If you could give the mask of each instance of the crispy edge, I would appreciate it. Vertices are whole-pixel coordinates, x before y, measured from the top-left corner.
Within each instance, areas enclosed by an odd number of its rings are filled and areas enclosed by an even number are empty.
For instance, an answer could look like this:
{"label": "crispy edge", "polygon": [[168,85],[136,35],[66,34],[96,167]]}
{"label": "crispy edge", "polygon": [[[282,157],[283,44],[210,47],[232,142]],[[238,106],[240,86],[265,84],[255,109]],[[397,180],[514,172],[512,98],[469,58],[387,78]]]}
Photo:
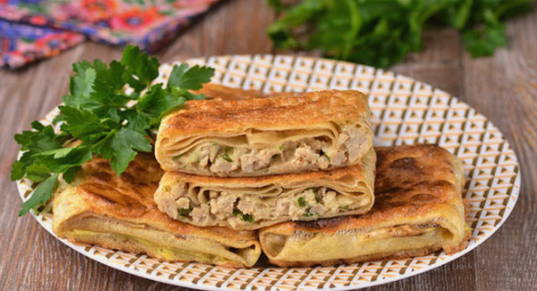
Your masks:
{"label": "crispy edge", "polygon": [[[329,266],[341,264],[353,264],[367,261],[386,260],[394,260],[405,259],[420,256],[425,256],[433,253],[442,250],[441,245],[436,247],[426,248],[415,250],[408,250],[397,252],[393,254],[378,254],[345,259],[340,259],[321,261],[287,261],[268,259],[271,263],[281,267],[310,267],[318,265],[325,266]],[[444,251],[448,254],[452,254],[465,249],[468,244],[469,235],[457,246]]]}
{"label": "crispy edge", "polygon": [[346,123],[350,121],[368,120],[370,113],[366,96],[358,91],[347,91],[327,90],[325,91],[310,92],[292,96],[285,95],[269,98],[250,98],[242,100],[200,100],[187,102],[187,107],[170,114],[162,121],[159,131],[159,137],[191,136],[209,133],[242,133],[249,129],[269,130],[306,128],[320,122],[327,122]]}
{"label": "crispy edge", "polygon": [[255,98],[268,97],[264,94],[258,90],[234,88],[214,83],[205,83],[201,89],[192,91],[192,93],[197,94],[201,94],[205,95],[208,99],[225,100],[242,100],[246,99]]}
{"label": "crispy edge", "polygon": [[[161,170],[156,161],[150,154],[139,154],[137,158],[121,176],[107,175],[113,173],[106,161],[97,157],[83,166],[90,171],[84,173],[75,190],[83,201],[84,209],[80,209],[73,217],[87,213],[104,216],[130,223],[136,223],[148,225],[160,230],[172,232],[179,235],[194,235],[209,239],[213,239],[221,243],[228,242],[233,238],[234,243],[249,244],[257,241],[255,232],[249,231],[237,231],[222,227],[199,227],[174,220],[159,210],[153,199],[153,195],[158,186],[158,181],[147,181],[152,174],[147,174],[146,170]],[[129,198],[121,200],[109,195],[119,195]],[[101,186],[87,188],[85,183]],[[148,185],[140,192],[140,185],[146,184],[144,180]],[[113,194],[101,192],[109,190],[105,188],[112,189]],[[139,170],[138,174],[132,173]],[[156,174],[161,175],[162,172]]]}
{"label": "crispy edge", "polygon": [[[155,252],[148,248],[138,246],[138,244],[129,240],[123,240],[121,243],[106,239],[97,239],[90,242],[84,241],[80,241],[75,238],[67,237],[68,240],[79,245],[88,246],[97,245],[104,248],[120,250],[136,254],[146,254],[151,257],[168,262],[183,262],[187,263],[193,261],[185,260],[174,260],[170,261],[161,259]],[[241,268],[246,266],[240,262],[230,261],[225,261],[227,262],[218,264],[218,266],[232,268]],[[256,246],[257,249],[260,246]]]}

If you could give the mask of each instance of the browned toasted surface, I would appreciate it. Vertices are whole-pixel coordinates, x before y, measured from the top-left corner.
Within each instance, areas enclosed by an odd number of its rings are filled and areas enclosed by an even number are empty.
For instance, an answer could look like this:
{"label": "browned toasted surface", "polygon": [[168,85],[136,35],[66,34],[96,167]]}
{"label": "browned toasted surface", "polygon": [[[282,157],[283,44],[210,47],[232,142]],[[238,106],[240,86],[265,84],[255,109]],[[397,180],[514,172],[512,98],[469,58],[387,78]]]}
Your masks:
{"label": "browned toasted surface", "polygon": [[429,254],[442,248],[438,246],[436,247],[427,248],[416,250],[411,250],[403,251],[395,253],[390,253],[370,255],[357,257],[348,259],[339,259],[323,261],[287,261],[268,259],[271,263],[281,267],[307,267],[319,265],[324,266],[331,266],[341,264],[350,264],[368,261],[382,260],[397,259],[402,259],[419,256],[423,256]]}
{"label": "browned toasted surface", "polygon": [[[351,264],[369,261],[384,260],[394,260],[405,259],[420,256],[424,256],[432,253],[441,250],[442,246],[434,246],[432,247],[414,250],[407,250],[394,253],[385,253],[362,256],[346,259],[339,259],[323,261],[288,261],[268,259],[271,263],[281,267],[309,267],[318,265],[327,266],[331,266],[341,264]],[[450,254],[463,250],[468,245],[468,237],[456,247],[445,251]]]}
{"label": "browned toasted surface", "polygon": [[303,222],[291,222],[282,224],[278,226],[288,230],[295,230],[333,232],[343,229],[363,227],[396,217],[401,218],[428,213],[433,210],[436,206],[444,204],[462,204],[461,190],[464,182],[462,169],[458,161],[448,152],[443,148],[433,145],[414,145],[388,148],[381,147],[377,148],[377,160],[375,184],[375,203],[372,210],[364,215],[354,217],[350,216]]}
{"label": "browned toasted surface", "polygon": [[193,91],[193,93],[205,95],[208,99],[233,100],[237,100],[254,98],[265,97],[263,93],[257,90],[248,90],[237,88],[230,87],[218,84],[212,83],[205,83],[200,90]]}
{"label": "browned toasted surface", "polygon": [[351,264],[368,261],[382,260],[397,259],[402,259],[419,256],[423,256],[429,254],[442,248],[439,245],[438,247],[434,247],[416,250],[411,250],[394,253],[379,254],[364,256],[357,257],[348,259],[340,259],[324,261],[285,261],[269,259],[270,262],[278,266],[283,267],[307,267],[319,265],[324,266],[331,266],[341,264]]}
{"label": "browned toasted surface", "polygon": [[82,181],[78,186],[78,192],[82,193],[84,198],[92,213],[135,223],[144,223],[165,231],[175,232],[179,235],[184,234],[197,234],[208,237],[225,236],[241,240],[251,240],[255,238],[254,232],[242,231],[235,231],[220,227],[212,227],[202,228],[194,226],[171,219],[165,214],[159,211],[153,199],[153,195],[157,188],[163,172],[152,154],[139,154],[122,175],[118,176],[111,170],[107,161],[98,157],[83,165],[83,174]]}
{"label": "browned toasted surface", "polygon": [[293,96],[281,96],[270,98],[254,98],[242,100],[205,100],[189,102],[186,108],[175,112],[165,118],[159,131],[159,135],[169,136],[178,135],[193,135],[210,132],[236,132],[241,133],[249,129],[265,130],[276,129],[289,129],[306,128],[316,123],[323,122],[338,122],[355,121],[368,118],[370,113],[365,95],[357,91],[349,91],[328,90],[324,91],[311,92]]}
{"label": "browned toasted surface", "polygon": [[82,172],[81,182],[78,186],[78,190],[88,195],[89,199],[93,202],[105,205],[109,214],[120,217],[131,217],[134,215],[142,215],[150,210],[154,206],[153,195],[163,174],[163,172],[157,162],[151,155],[145,154],[139,154],[136,159],[132,162],[124,173],[119,176],[112,171],[107,160],[100,158],[95,158],[83,165]]}

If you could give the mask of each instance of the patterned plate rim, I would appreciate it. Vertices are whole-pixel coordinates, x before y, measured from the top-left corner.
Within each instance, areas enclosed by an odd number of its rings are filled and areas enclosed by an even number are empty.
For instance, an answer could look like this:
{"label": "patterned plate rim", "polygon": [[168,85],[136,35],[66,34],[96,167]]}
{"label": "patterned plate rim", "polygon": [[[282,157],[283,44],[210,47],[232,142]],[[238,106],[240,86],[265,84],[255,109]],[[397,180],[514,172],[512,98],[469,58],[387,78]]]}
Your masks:
{"label": "patterned plate rim", "polygon": [[[508,142],[500,132],[501,137],[508,149],[511,149],[514,165],[517,170],[505,209],[499,222],[484,236],[475,239],[471,239],[469,245],[463,250],[452,255],[445,255],[446,259],[437,261],[421,269],[412,271],[389,278],[378,279],[370,282],[360,282],[356,285],[350,284],[346,286],[331,287],[326,285],[321,288],[315,288],[302,286],[303,282],[307,282],[307,277],[301,280],[301,284],[296,289],[307,290],[348,290],[376,286],[408,278],[432,270],[455,260],[463,256],[476,248],[493,235],[505,222],[512,212],[518,200],[521,178],[521,173],[516,154],[510,147]],[[97,261],[105,265],[124,272],[151,280],[183,287],[206,290],[229,290],[229,288],[205,284],[175,280],[157,276],[131,266],[125,267],[104,256],[98,256],[85,249],[86,245],[75,244],[56,236],[52,230],[50,215],[44,214],[36,214],[32,212],[30,213],[46,231],[64,244],[90,259]],[[376,72],[388,72],[398,77],[402,77],[422,84],[426,84],[409,77],[399,74],[359,64],[320,58],[290,55],[222,55],[203,58],[186,59],[182,62],[195,63],[206,63],[211,60],[240,58],[238,59],[248,59],[251,63],[257,58],[292,58],[294,63],[297,60],[306,60],[316,62],[325,62],[350,66],[354,68],[360,67],[370,69]],[[16,183],[19,195],[24,202],[28,198],[24,198],[31,188],[28,181],[17,181]],[[237,269],[231,273],[235,273],[241,270],[249,270],[264,269],[256,277],[268,270],[275,269],[293,270],[309,268],[281,268],[275,266],[268,268],[260,267]],[[45,124],[50,122],[58,112],[57,106],[42,120]],[[246,287],[241,289],[250,290],[254,285],[253,280]],[[491,121],[480,113],[475,112],[485,118],[490,125],[495,128]],[[204,265],[196,263],[181,263],[185,267],[191,264]],[[473,228],[471,233],[473,238],[477,229]],[[472,109],[474,108],[464,102],[458,101]],[[208,266],[213,269],[224,268],[215,266]],[[139,258],[147,258],[147,255],[140,255]],[[338,268],[343,265],[339,265],[328,268]],[[459,99],[446,93],[450,98]],[[222,84],[222,80],[212,80]],[[274,63],[271,63],[270,69],[273,69]],[[430,255],[438,257],[438,253]],[[385,260],[389,262],[398,260]],[[352,266],[357,264],[352,264],[344,266]],[[274,286],[267,289],[273,290]],[[162,64],[167,67],[170,64]],[[129,254],[120,251],[115,252]],[[422,258],[418,257],[411,260]],[[19,156],[23,153],[19,152]]]}

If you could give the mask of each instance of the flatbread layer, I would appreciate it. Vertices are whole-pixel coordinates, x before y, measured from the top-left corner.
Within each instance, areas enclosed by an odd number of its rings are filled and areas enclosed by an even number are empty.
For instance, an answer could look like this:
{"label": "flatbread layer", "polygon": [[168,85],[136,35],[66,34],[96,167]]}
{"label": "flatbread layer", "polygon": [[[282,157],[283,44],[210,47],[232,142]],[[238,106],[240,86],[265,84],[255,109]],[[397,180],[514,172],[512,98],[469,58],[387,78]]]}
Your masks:
{"label": "flatbread layer", "polygon": [[272,263],[281,266],[293,266],[328,265],[345,262],[350,263],[387,258],[400,258],[418,255],[423,255],[442,249],[448,253],[453,253],[464,248],[470,235],[470,229],[465,221],[464,206],[462,196],[464,181],[462,163],[446,150],[434,145],[416,145],[387,148],[377,148],[377,166],[375,184],[375,204],[370,212],[360,216],[346,216],[307,222],[286,222],[259,230],[259,238],[263,251]]}

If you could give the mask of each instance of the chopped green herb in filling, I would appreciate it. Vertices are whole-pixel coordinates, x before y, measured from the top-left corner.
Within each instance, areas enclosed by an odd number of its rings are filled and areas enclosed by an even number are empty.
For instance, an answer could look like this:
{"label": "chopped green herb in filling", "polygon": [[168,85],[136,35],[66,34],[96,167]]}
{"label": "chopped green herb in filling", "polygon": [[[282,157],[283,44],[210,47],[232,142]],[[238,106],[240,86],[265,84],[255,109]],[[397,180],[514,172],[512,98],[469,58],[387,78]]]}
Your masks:
{"label": "chopped green herb in filling", "polygon": [[319,214],[317,214],[313,212],[311,212],[311,209],[309,209],[302,215],[305,217],[310,217],[318,215]]}
{"label": "chopped green herb in filling", "polygon": [[191,212],[194,209],[190,208],[179,208],[178,211],[180,216],[188,216]]}
{"label": "chopped green herb in filling", "polygon": [[243,221],[250,222],[254,222],[254,218],[253,216],[249,214],[246,214],[242,213],[239,209],[234,209],[233,211],[233,215],[236,216],[241,216],[241,218]]}
{"label": "chopped green herb in filling", "polygon": [[304,197],[299,197],[297,201],[298,205],[298,206],[303,207],[305,207],[307,204],[307,202],[306,202]]}
{"label": "chopped green herb in filling", "polygon": [[242,217],[243,220],[249,222],[254,222],[254,219],[252,215],[248,214],[243,214]]}
{"label": "chopped green herb in filling", "polygon": [[225,147],[224,150],[224,151],[221,156],[222,158],[228,162],[233,162],[233,160],[230,156],[233,152],[233,148],[229,147]]}
{"label": "chopped green herb in filling", "polygon": [[173,160],[176,161],[183,157],[184,154],[178,154],[180,155],[173,156]]}

